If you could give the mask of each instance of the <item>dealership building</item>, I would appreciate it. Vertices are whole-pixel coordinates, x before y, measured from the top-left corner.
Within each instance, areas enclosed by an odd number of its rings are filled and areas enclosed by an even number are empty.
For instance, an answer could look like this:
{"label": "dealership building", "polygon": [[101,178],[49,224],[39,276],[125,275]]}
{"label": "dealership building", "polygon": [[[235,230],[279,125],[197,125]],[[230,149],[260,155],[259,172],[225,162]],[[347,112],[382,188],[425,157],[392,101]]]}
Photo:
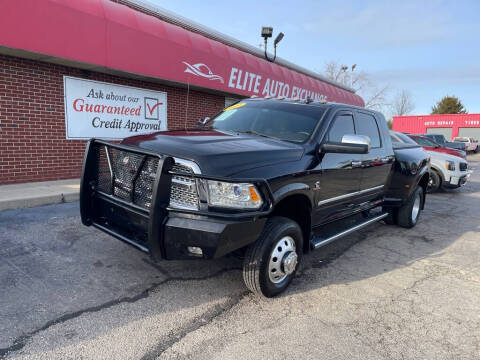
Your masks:
{"label": "dealership building", "polygon": [[93,137],[116,140],[129,136],[171,129],[184,129],[194,127],[198,120],[221,111],[227,105],[244,97],[259,96],[323,99],[363,106],[363,100],[350,89],[326,79],[318,74],[279,58],[273,63],[266,60],[261,50],[167,11],[136,0],[3,0],[0,6],[0,184],[79,178],[86,140]]}
{"label": "dealership building", "polygon": [[449,141],[458,136],[463,137],[469,137],[480,141],[480,114],[441,114],[437,115],[423,115],[401,116],[393,116],[393,130],[401,132],[417,134],[442,134]]}

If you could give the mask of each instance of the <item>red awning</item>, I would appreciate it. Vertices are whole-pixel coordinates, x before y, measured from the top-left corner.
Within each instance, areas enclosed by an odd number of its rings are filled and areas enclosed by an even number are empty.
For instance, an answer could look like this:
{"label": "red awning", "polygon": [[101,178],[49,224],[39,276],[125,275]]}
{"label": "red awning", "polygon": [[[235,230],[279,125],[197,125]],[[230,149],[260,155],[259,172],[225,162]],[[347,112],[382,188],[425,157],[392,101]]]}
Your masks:
{"label": "red awning", "polygon": [[274,96],[323,98],[332,101],[364,106],[363,98],[346,90],[232,47],[120,4],[107,0],[2,0],[0,4],[0,47],[11,48],[125,72],[247,96]]}

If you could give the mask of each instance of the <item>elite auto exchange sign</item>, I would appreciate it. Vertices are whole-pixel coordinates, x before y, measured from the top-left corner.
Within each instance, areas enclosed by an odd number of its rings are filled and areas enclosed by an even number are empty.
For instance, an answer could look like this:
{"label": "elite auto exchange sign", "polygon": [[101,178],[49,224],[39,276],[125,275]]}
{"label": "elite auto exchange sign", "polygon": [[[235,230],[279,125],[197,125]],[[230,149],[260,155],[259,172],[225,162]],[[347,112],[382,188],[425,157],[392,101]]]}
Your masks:
{"label": "elite auto exchange sign", "polygon": [[167,96],[165,92],[161,92],[77,78],[64,76],[64,86],[66,133],[66,139],[87,139],[91,138],[120,139],[133,135],[144,134],[167,129],[166,111],[167,105]]}

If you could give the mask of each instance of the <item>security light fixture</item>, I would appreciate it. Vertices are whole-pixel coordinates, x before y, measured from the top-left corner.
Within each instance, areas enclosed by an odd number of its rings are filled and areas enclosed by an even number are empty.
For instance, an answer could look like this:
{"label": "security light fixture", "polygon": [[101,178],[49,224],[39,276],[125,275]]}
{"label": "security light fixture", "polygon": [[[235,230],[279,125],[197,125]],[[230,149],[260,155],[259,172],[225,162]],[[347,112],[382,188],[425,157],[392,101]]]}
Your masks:
{"label": "security light fixture", "polygon": [[261,36],[265,39],[272,37],[273,32],[273,28],[271,27],[262,27]]}
{"label": "security light fixture", "polygon": [[273,59],[270,59],[267,53],[267,44],[268,38],[271,38],[273,34],[273,28],[271,27],[262,27],[261,35],[264,39],[264,50],[265,58],[269,61],[274,62],[276,58],[276,48],[278,43],[283,39],[284,35],[281,31],[276,37],[274,41],[274,55]]}
{"label": "security light fixture", "polygon": [[283,39],[284,35],[281,31],[277,36],[274,41],[274,46],[275,48],[277,44]]}

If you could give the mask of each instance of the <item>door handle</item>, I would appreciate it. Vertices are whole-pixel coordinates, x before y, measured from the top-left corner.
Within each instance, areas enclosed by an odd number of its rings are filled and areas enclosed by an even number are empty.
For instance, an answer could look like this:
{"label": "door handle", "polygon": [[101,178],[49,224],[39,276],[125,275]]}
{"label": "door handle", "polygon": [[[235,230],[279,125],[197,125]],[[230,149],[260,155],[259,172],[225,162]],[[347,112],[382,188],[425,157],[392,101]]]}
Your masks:
{"label": "door handle", "polygon": [[357,168],[362,166],[362,161],[352,161],[351,164],[352,168]]}

